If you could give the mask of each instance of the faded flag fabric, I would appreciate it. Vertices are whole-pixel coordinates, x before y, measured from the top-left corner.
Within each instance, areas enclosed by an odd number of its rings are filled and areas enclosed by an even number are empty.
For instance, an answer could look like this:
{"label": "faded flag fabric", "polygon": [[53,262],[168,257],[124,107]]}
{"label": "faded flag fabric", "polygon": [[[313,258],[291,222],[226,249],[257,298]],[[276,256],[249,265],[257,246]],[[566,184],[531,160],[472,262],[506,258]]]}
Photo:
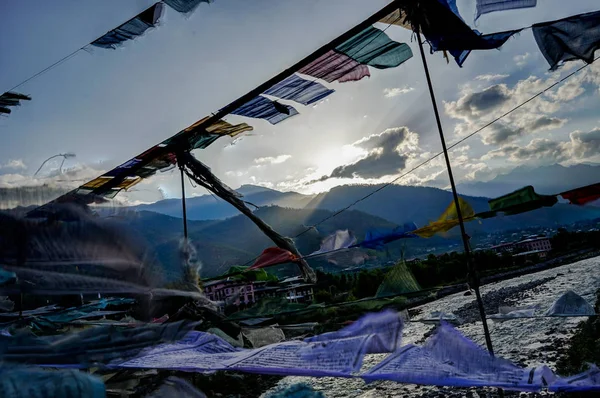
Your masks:
{"label": "faded flag fabric", "polygon": [[564,192],[560,194],[564,199],[568,200],[572,204],[579,205],[583,205],[594,201],[600,199],[600,183],[587,186]]}
{"label": "faded flag fabric", "polygon": [[321,244],[320,249],[310,254],[309,256],[314,256],[324,254],[335,251],[351,247],[356,243],[356,237],[348,230],[339,230],[334,233],[324,238]]}
{"label": "faded flag fabric", "polygon": [[0,366],[0,396],[6,398],[52,398],[56,397],[69,398],[87,397],[92,398],[102,398],[106,397],[106,391],[105,386],[101,378],[93,376],[89,374],[75,370],[44,370],[39,368],[9,365]]}
{"label": "faded flag fabric", "polygon": [[481,15],[493,12],[508,10],[527,8],[535,7],[537,4],[537,0],[477,0],[476,5],[476,9],[475,22]]}
{"label": "faded flag fabric", "polygon": [[409,46],[404,43],[399,43],[392,40],[382,31],[370,25],[360,33],[335,48],[335,51],[346,55],[359,63],[380,69],[384,69],[396,67],[403,63],[412,57],[412,52]]}
{"label": "faded flag fabric", "polygon": [[367,66],[359,63],[346,55],[331,50],[326,53],[297,72],[308,75],[313,77],[322,79],[330,83],[337,81],[341,83],[360,80],[364,77],[370,77],[370,72]]}
{"label": "faded flag fabric", "polygon": [[131,40],[141,35],[147,30],[157,24],[162,14],[165,5],[159,2],[148,9],[142,12],[132,19],[107,33],[98,39],[92,42],[91,45],[98,47],[110,49],[115,49],[127,40]]}
{"label": "faded flag fabric", "polygon": [[[437,221],[433,222],[426,226],[418,229],[413,232],[414,234],[428,239],[438,233],[446,232],[460,224],[459,223],[457,211],[454,200],[444,212]],[[459,197],[459,203],[463,220],[464,221],[469,221],[474,219],[474,212],[470,204],[463,199]]]}
{"label": "faded flag fabric", "polygon": [[245,123],[233,125],[223,120],[218,120],[214,122],[207,126],[203,126],[200,130],[198,127],[204,124],[209,117],[205,117],[183,130],[186,133],[204,133],[206,132],[214,134],[223,135],[227,135],[231,137],[234,137],[244,132],[252,131],[253,127]]}
{"label": "faded flag fabric", "polygon": [[269,95],[283,99],[293,100],[304,105],[309,105],[319,101],[333,93],[335,91],[328,88],[317,82],[306,80],[294,74],[286,79],[278,83],[263,93]]}
{"label": "faded flag fabric", "polygon": [[401,350],[389,356],[362,376],[368,381],[384,379],[405,383],[430,385],[464,387],[487,386],[511,389],[522,391],[537,391],[547,384],[543,380],[553,373],[547,368],[543,367],[531,369],[521,368],[507,360],[492,356],[486,351],[444,322],[437,330],[435,334],[426,341],[424,346],[409,345],[403,346]]}
{"label": "faded flag fabric", "polygon": [[177,12],[185,14],[189,14],[193,12],[197,8],[200,3],[210,3],[210,0],[161,0],[166,4]]}
{"label": "faded flag fabric", "polygon": [[600,46],[600,11],[577,15],[556,21],[534,24],[532,28],[534,36],[540,50],[550,65],[550,70],[556,70],[562,63],[578,59],[582,60],[589,64],[594,61],[594,53]]}
{"label": "faded flag fabric", "polygon": [[[513,35],[518,33],[521,29],[483,35],[479,32],[471,29],[458,13],[455,2],[446,0],[439,0],[419,4],[419,9],[412,10],[414,17],[412,23],[419,26],[421,31],[431,46],[432,51],[447,51],[451,53],[461,67],[471,50],[486,50],[499,48]],[[415,19],[420,15],[428,15],[421,21]]]}
{"label": "faded flag fabric", "polygon": [[294,108],[288,105],[281,104],[262,96],[257,96],[237,109],[231,112],[232,114],[254,118],[259,118],[267,120],[270,124],[277,124],[299,113]]}
{"label": "faded flag fabric", "polygon": [[20,101],[25,100],[30,101],[31,97],[26,95],[14,92],[4,92],[0,97],[0,114],[11,114],[11,108],[9,107],[20,106]]}
{"label": "faded flag fabric", "polygon": [[247,271],[263,268],[286,263],[295,262],[299,259],[294,254],[284,249],[277,247],[272,247],[265,249],[251,267],[248,268]]}
{"label": "faded flag fabric", "polygon": [[513,215],[537,209],[543,207],[550,207],[557,203],[557,198],[552,195],[540,195],[535,192],[533,186],[527,186],[511,193],[488,201],[491,212],[502,212],[508,215]]}
{"label": "faded flag fabric", "polygon": [[373,249],[382,249],[385,244],[401,239],[417,237],[413,232],[418,229],[415,223],[409,222],[411,223],[406,223],[402,226],[399,226],[391,230],[368,230],[364,240],[353,246]]}

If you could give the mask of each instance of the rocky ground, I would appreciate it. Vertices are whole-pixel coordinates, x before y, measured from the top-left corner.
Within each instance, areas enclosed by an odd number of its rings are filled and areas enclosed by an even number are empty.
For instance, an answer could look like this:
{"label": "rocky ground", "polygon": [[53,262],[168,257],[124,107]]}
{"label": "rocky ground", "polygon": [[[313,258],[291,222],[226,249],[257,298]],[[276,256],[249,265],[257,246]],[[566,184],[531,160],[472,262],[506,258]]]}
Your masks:
{"label": "rocky ground", "polygon": [[[543,313],[562,294],[568,290],[573,290],[593,305],[595,301],[595,292],[600,286],[600,256],[572,264],[483,286],[481,289],[486,310],[488,314],[496,313],[499,306],[521,306],[538,305]],[[576,327],[585,318],[534,318],[532,319],[515,319],[502,322],[488,322],[496,355],[509,359],[523,366],[530,367],[545,364],[554,369],[557,360]],[[287,377],[278,382],[279,387],[302,382],[307,383],[329,398],[340,397],[372,398],[395,397],[492,397],[500,396],[497,389],[471,389],[443,388],[400,384],[392,382],[380,381],[367,384],[360,379]],[[453,313],[461,318],[464,322],[459,328],[465,335],[484,347],[484,338],[476,304],[473,295],[458,293],[414,309],[411,313],[417,318],[435,311]],[[412,343],[421,343],[434,327],[413,320],[405,325],[403,336],[403,344]],[[386,355],[370,355],[365,358],[363,369],[367,369],[381,361]],[[526,396],[531,397],[550,395],[544,392],[538,394],[505,392],[503,396]]]}

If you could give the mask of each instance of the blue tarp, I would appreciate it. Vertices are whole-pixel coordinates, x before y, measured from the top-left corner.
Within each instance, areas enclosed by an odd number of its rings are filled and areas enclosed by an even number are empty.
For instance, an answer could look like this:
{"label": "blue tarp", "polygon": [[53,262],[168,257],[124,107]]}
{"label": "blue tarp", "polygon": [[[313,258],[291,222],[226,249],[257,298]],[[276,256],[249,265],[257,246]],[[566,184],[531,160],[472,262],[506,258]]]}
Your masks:
{"label": "blue tarp", "polygon": [[600,49],[600,11],[572,16],[564,19],[538,24],[534,24],[532,28],[535,39],[542,53],[550,65],[550,70],[556,70],[563,62],[580,59],[589,64],[593,62],[595,50]]}
{"label": "blue tarp", "polygon": [[280,104],[262,96],[258,96],[230,113],[233,114],[254,118],[260,118],[265,119],[272,124],[276,124],[299,113],[294,108],[288,105]]}
{"label": "blue tarp", "polygon": [[155,4],[132,19],[115,29],[110,31],[100,38],[90,44],[97,47],[114,49],[121,45],[124,41],[131,40],[143,34],[148,29],[155,26],[162,14],[164,7],[165,6],[160,2]]}
{"label": "blue tarp", "polygon": [[386,69],[398,66],[412,57],[412,52],[409,46],[404,43],[399,43],[392,40],[382,31],[370,25],[360,33],[335,48],[335,51],[343,54],[362,64],[368,65],[380,69]]}
{"label": "blue tarp", "polygon": [[265,94],[294,101],[304,105],[308,105],[321,100],[334,92],[334,90],[327,88],[321,84],[313,81],[306,80],[294,74],[290,77],[275,85],[263,93]]}

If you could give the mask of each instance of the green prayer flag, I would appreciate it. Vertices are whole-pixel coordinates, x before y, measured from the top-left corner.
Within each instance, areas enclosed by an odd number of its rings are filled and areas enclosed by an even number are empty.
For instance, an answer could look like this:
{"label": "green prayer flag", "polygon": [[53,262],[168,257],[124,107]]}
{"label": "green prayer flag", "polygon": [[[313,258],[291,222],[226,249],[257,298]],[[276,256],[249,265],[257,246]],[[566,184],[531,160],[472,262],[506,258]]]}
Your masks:
{"label": "green prayer flag", "polygon": [[408,268],[403,259],[389,271],[380,285],[376,293],[377,298],[396,295],[413,292],[421,290],[420,286],[412,273]]}
{"label": "green prayer flag", "polygon": [[409,46],[404,43],[399,43],[392,40],[382,31],[370,25],[360,33],[335,48],[335,51],[346,55],[361,64],[368,65],[380,69],[384,69],[396,67],[412,57],[412,52]]}
{"label": "green prayer flag", "polygon": [[534,210],[543,207],[550,207],[557,203],[557,199],[556,196],[548,195],[540,195],[535,192],[533,186],[527,186],[511,193],[488,201],[491,212],[502,212],[508,215],[512,215]]}

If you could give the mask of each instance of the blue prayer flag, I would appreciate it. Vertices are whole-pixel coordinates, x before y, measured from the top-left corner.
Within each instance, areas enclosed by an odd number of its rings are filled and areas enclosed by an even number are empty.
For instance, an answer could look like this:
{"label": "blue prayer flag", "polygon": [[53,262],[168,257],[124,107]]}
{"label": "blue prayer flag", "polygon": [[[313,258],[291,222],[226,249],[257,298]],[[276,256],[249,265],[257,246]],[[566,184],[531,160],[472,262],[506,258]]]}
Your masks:
{"label": "blue prayer flag", "polygon": [[335,91],[327,88],[321,84],[313,81],[306,80],[294,74],[290,77],[278,83],[263,93],[265,94],[284,99],[292,100],[301,104],[308,105],[316,102],[326,97]]}
{"label": "blue prayer flag", "polygon": [[163,3],[158,2],[132,19],[107,33],[90,44],[97,47],[115,49],[125,41],[134,39],[134,38],[143,34],[148,29],[155,26],[162,14],[164,7]]}
{"label": "blue prayer flag", "polygon": [[233,114],[254,118],[260,118],[265,119],[272,124],[276,124],[288,118],[298,114],[295,108],[288,105],[280,104],[262,96],[257,96],[237,109],[230,113]]}

